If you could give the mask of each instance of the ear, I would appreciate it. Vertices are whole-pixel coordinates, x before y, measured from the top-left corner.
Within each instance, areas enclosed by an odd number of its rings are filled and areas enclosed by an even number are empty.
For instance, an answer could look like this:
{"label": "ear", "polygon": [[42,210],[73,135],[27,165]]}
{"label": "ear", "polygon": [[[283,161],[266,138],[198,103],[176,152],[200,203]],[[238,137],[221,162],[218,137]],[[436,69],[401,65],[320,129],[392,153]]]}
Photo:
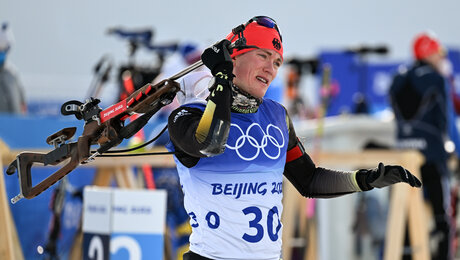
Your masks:
{"label": "ear", "polygon": [[232,58],[233,66],[234,68],[236,65],[236,57],[234,57]]}

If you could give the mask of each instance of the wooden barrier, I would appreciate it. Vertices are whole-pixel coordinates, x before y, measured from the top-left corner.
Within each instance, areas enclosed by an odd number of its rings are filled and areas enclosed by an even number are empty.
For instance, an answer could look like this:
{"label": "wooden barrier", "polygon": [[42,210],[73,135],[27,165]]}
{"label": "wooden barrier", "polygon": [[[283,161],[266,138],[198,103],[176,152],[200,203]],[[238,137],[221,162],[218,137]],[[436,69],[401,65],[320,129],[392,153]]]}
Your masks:
{"label": "wooden barrier", "polygon": [[[426,216],[426,212],[423,207],[422,193],[421,189],[412,188],[406,184],[397,184],[392,186],[384,256],[385,260],[401,259],[404,240],[405,224],[409,224],[409,232],[414,260],[429,260],[428,227]],[[323,152],[319,154],[316,164],[321,166],[334,167],[338,169],[356,167],[364,167],[369,168],[376,167],[379,162],[402,165],[414,174],[419,176],[419,167],[422,162],[421,156],[416,152],[408,151],[364,151],[366,152],[334,153]],[[160,156],[126,157],[112,158],[99,158],[86,166],[98,167],[94,183],[105,186],[110,184],[111,178],[115,177],[120,186],[133,187],[133,180],[127,169],[132,166],[140,166],[144,164],[149,164],[155,167],[176,167],[171,155],[162,155]],[[301,197],[295,189],[289,182],[285,181],[284,193],[283,230],[283,259],[290,260],[295,228],[293,224],[299,213],[301,202],[306,199]],[[0,253],[6,252],[10,254],[14,254],[14,235],[10,235],[6,238],[7,243],[0,243]],[[0,230],[4,230],[1,225],[14,228],[13,221],[0,214]],[[9,163],[16,156],[17,150],[2,156],[3,163]],[[7,198],[0,198],[2,203],[2,212],[7,212],[3,209],[8,208]],[[0,186],[0,196],[5,193],[4,186]],[[316,247],[316,241],[310,241],[312,248]],[[165,151],[163,147],[152,151]],[[3,240],[5,232],[0,232]],[[313,259],[310,257],[305,256],[305,259]],[[9,257],[4,258],[0,255],[3,260]],[[15,257],[11,259],[21,259]],[[3,181],[3,175],[0,181]]]}
{"label": "wooden barrier", "polygon": [[[9,204],[9,200],[7,197],[5,184],[4,180],[3,165],[3,160],[0,160],[0,169],[2,169],[2,173],[0,177],[0,259],[17,259],[19,260],[24,258],[22,252],[17,233],[10,209]],[[4,158],[1,156],[9,152],[7,147],[0,139],[0,158]]]}
{"label": "wooden barrier", "polygon": [[[428,234],[428,224],[426,216],[426,211],[423,206],[422,189],[413,188],[406,184],[399,183],[391,186],[391,195],[386,237],[385,237],[384,260],[390,260],[401,259],[403,250],[405,226],[408,222],[411,245],[413,250],[412,254],[414,260],[430,260]],[[410,151],[399,151],[377,150],[375,151],[354,152],[346,153],[332,153],[324,152],[319,155],[316,164],[323,166],[340,169],[347,168],[371,168],[376,167],[378,163],[401,165],[420,178],[419,169],[423,161],[422,157],[418,152]],[[293,244],[295,219],[299,214],[300,205],[305,204],[305,198],[301,197],[292,185],[287,181],[285,181],[284,194],[283,229],[283,258],[287,260],[291,258]],[[312,259],[307,251],[303,259]],[[315,241],[309,241],[310,244],[317,245]]]}

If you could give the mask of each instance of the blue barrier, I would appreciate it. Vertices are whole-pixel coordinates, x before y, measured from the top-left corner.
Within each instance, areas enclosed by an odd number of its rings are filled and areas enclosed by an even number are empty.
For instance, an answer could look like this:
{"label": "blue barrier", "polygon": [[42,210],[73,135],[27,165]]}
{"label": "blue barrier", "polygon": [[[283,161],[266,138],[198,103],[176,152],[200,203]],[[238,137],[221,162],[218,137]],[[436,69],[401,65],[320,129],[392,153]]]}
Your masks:
{"label": "blue barrier", "polygon": [[[376,113],[389,108],[388,91],[394,75],[397,73],[398,68],[402,65],[408,66],[413,61],[390,61],[383,59],[366,59],[366,57],[358,54],[344,51],[322,51],[319,56],[320,64],[320,74],[322,74],[321,66],[325,64],[330,64],[332,68],[332,82],[339,86],[339,91],[338,95],[332,98],[327,112],[327,116],[337,115],[345,112],[350,113],[356,113],[355,93],[362,93],[365,97],[368,108],[368,113]],[[452,64],[455,92],[460,95],[460,63],[460,50],[453,48],[449,48],[447,53],[448,57]]]}
{"label": "blue barrier", "polygon": [[[331,98],[327,113],[327,117],[344,113],[357,113],[356,93],[362,94],[366,102],[368,113],[376,113],[388,107],[387,92],[394,74],[401,62],[387,62],[379,61],[379,63],[372,63],[357,54],[343,51],[324,51],[319,55],[320,65],[330,64],[332,69],[331,78],[332,83],[338,84],[339,90],[337,95]],[[319,73],[322,74],[322,68]]]}
{"label": "blue barrier", "polygon": [[[82,134],[83,130],[84,122],[72,116],[61,116],[57,117],[53,116],[18,116],[6,114],[0,114],[0,139],[2,140],[8,145],[10,149],[22,149],[26,148],[41,149],[47,149],[51,150],[55,148],[50,146],[46,142],[46,138],[52,134],[66,127],[77,127],[77,130],[73,139],[75,140]],[[147,136],[160,126],[164,126],[166,122],[164,118],[155,117],[151,119],[149,123],[143,128]],[[125,140],[119,145],[122,147],[127,145],[127,140]]]}

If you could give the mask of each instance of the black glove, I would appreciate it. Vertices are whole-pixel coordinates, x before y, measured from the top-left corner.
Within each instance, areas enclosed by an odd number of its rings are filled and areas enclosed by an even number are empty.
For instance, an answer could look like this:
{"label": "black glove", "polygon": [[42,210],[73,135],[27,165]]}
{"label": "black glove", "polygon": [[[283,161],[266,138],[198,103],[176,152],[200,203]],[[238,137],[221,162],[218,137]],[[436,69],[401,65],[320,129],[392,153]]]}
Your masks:
{"label": "black glove", "polygon": [[223,74],[230,80],[234,77],[232,73],[233,69],[233,65],[232,60],[229,53],[228,46],[230,45],[230,41],[226,39],[221,41],[206,49],[201,55],[201,59],[205,66],[209,68],[215,77],[219,72]]}
{"label": "black glove", "polygon": [[419,188],[422,184],[418,178],[413,175],[406,169],[401,166],[395,165],[397,166],[390,165],[386,166],[382,163],[379,163],[378,167],[373,169],[367,170],[359,170],[357,176],[358,183],[359,183],[363,190],[369,190],[375,187],[380,188],[388,186],[397,183],[402,182],[407,182],[410,186]]}
{"label": "black glove", "polygon": [[404,182],[408,183],[411,187],[421,187],[421,183],[419,179],[413,175],[407,170],[400,166],[394,166],[390,165],[385,167],[383,163],[379,163],[378,167],[369,171],[366,181],[370,186],[380,188],[394,184],[400,182]]}

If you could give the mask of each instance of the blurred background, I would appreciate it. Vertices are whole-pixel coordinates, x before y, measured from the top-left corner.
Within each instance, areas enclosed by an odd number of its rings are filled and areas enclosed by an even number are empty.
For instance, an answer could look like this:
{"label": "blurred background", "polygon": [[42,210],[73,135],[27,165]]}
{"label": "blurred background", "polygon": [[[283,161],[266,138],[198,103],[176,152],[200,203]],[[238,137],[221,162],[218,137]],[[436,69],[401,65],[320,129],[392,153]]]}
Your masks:
{"label": "blurred background", "polygon": [[67,2],[47,0],[18,2],[1,0],[0,16],[3,21],[7,21],[14,33],[15,42],[11,49],[9,57],[21,73],[28,100],[43,98],[83,98],[92,78],[92,68],[103,54],[109,54],[115,57],[115,62],[123,62],[128,52],[125,42],[107,34],[107,29],[119,26],[127,28],[152,28],[155,32],[153,39],[155,43],[183,41],[191,41],[203,46],[207,46],[226,36],[233,27],[246,21],[253,16],[263,14],[274,18],[279,23],[283,37],[286,58],[295,57],[308,58],[318,56],[322,50],[339,50],[364,44],[369,45],[386,45],[390,50],[385,60],[400,62],[410,59],[410,45],[414,34],[425,29],[432,29],[447,46],[460,45],[460,36],[454,30],[460,22],[457,18],[459,3],[454,0],[449,0],[436,3],[426,0],[372,2],[355,0],[349,1],[276,1],[263,3],[240,1],[234,1],[225,5],[211,1],[202,1],[198,4],[188,1],[175,1],[166,3],[157,1],[138,1],[128,4],[122,1],[89,1]]}
{"label": "blurred background", "polygon": [[[460,94],[460,21],[458,17],[460,2],[453,0],[435,2],[426,0],[389,1],[339,0],[311,1],[245,1],[221,2],[205,0],[201,1],[152,1],[86,0],[74,1],[34,0],[16,1],[0,0],[0,21],[9,45],[5,63],[18,77],[23,93],[24,103],[17,114],[1,113],[0,138],[12,151],[47,148],[43,139],[60,128],[75,124],[75,118],[60,116],[60,106],[68,100],[83,100],[91,96],[101,99],[101,107],[105,108],[132,92],[125,83],[126,77],[130,77],[136,89],[149,82],[171,76],[196,60],[203,49],[223,38],[236,26],[257,15],[268,15],[276,20],[283,36],[284,64],[267,95],[287,106],[296,126],[296,131],[309,151],[360,152],[366,147],[395,147],[395,123],[388,96],[389,88],[396,71],[413,63],[412,44],[415,34],[428,30],[434,32],[445,48],[449,61],[449,80],[453,96]],[[372,231],[358,224],[364,221],[386,223],[386,218],[379,219],[388,209],[388,190],[381,190],[367,197],[351,195],[343,198],[318,202],[316,208],[318,250],[317,259],[380,259],[385,225],[380,225]],[[74,190],[68,192],[62,219],[62,235],[50,243],[51,219],[56,216],[50,206],[53,196],[52,188],[31,201],[25,200],[11,207],[25,259],[42,259],[44,245],[54,242],[58,249],[55,253],[65,258],[69,256],[81,223],[81,188],[92,183],[96,170],[89,167],[78,170],[81,174],[69,174],[69,180]],[[165,258],[173,260],[187,242],[187,216],[180,207],[181,195],[174,169],[153,167],[157,187],[168,190],[167,224],[171,231],[166,239],[169,246],[165,251]],[[167,108],[144,128],[143,138],[155,136],[166,120]],[[292,242],[293,248],[291,259],[301,259],[305,253],[305,240],[299,239]],[[18,193],[16,178],[5,178],[9,199]],[[27,216],[30,212],[39,212],[34,224]],[[459,192],[453,177],[452,191]],[[372,212],[362,210],[367,206],[375,206]],[[321,148],[316,147],[314,140],[321,139]],[[317,110],[325,105],[324,98],[327,104],[322,114]],[[49,174],[48,170],[38,170],[44,175]]]}

